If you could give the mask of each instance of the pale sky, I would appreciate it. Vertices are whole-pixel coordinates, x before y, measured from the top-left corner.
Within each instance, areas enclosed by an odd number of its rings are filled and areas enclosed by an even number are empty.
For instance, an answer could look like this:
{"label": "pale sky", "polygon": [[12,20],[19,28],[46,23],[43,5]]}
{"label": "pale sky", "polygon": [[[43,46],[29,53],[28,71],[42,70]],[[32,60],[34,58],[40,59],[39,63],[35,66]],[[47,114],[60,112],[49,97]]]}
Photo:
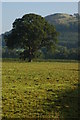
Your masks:
{"label": "pale sky", "polygon": [[[64,13],[73,14],[78,12],[78,2],[70,2],[71,1],[76,1],[74,0],[69,0],[69,2],[59,2],[60,1],[64,1],[62,0],[57,0],[55,1],[59,1],[58,2],[54,2],[55,0],[51,0],[53,1],[53,2],[50,2],[50,0],[45,0],[43,1],[48,1],[48,2],[22,2],[22,0],[16,0],[16,1],[18,1],[20,2],[12,2],[13,1],[15,1],[15,0],[2,0],[2,33],[1,30],[1,20],[0,23],[0,34],[10,30],[12,29],[12,24],[16,18],[20,18],[25,14],[33,13],[38,14],[42,16],[45,16],[56,13]],[[11,1],[11,2],[9,2],[6,1]],[[40,1],[38,0],[36,0],[36,1]],[[27,1],[28,1],[28,0],[24,0]],[[32,0],[32,1],[35,1],[33,0]],[[3,2],[5,1],[7,2]],[[0,5],[1,7],[1,3]],[[31,0],[29,0],[30,1],[31,1]],[[65,1],[67,0],[64,0]]]}
{"label": "pale sky", "polygon": [[78,2],[80,0],[0,0],[2,2]]}

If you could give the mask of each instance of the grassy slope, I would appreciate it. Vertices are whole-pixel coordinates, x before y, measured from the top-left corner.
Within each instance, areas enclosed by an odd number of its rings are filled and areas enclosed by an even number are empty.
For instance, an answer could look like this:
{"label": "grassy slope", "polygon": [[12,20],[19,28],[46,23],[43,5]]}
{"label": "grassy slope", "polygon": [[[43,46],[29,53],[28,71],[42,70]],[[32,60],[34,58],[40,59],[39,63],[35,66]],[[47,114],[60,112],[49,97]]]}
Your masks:
{"label": "grassy slope", "polygon": [[66,63],[58,62],[36,62],[29,63],[7,62],[3,62],[3,72],[2,70],[3,79],[2,77],[3,83],[3,98],[2,96],[3,104],[3,117],[14,118],[27,118],[34,117],[34,118],[38,117],[47,118],[52,117],[50,118],[55,118],[57,117],[66,119],[67,118],[74,117],[78,117],[78,100],[77,102],[78,88],[77,86],[78,82],[78,63],[70,63],[64,62]]}
{"label": "grassy slope", "polygon": [[50,24],[54,25],[56,29],[60,34],[58,39],[59,45],[65,46],[69,48],[77,48],[78,40],[78,19],[75,17],[68,14],[58,13],[56,14],[54,14],[46,16],[45,18]]}

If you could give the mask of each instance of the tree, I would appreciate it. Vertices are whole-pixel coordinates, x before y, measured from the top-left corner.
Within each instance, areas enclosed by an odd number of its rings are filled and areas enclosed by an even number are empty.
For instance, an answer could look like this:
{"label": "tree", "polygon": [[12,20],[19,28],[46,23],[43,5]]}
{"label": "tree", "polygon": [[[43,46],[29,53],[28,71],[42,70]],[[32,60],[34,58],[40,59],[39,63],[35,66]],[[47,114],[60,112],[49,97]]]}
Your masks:
{"label": "tree", "polygon": [[13,28],[10,33],[10,34],[5,35],[5,38],[6,44],[10,49],[17,48],[23,49],[23,52],[20,54],[25,61],[26,58],[30,59],[29,60],[30,63],[31,61],[35,56],[35,52],[45,46],[47,49],[48,50],[53,46],[55,46],[57,41],[57,37],[58,33],[57,34],[56,30],[53,25],[51,25],[42,17],[38,15],[34,14],[27,14],[25,15],[21,18],[15,20],[13,24]]}

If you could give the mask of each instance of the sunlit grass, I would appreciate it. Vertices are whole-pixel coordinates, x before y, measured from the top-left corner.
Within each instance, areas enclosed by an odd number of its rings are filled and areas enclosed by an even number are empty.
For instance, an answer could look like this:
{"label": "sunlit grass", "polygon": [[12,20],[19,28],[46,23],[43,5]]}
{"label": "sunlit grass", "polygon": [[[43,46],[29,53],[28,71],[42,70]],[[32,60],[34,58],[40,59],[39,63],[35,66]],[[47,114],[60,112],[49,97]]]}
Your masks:
{"label": "sunlit grass", "polygon": [[3,90],[2,101],[3,99],[2,109],[3,107],[3,117],[12,118],[31,118],[29,117],[36,118],[40,118],[38,117],[45,118],[55,118],[78,117],[78,103],[77,99],[78,93],[78,85],[77,87],[78,81],[78,63],[51,62],[35,62],[29,63],[23,62],[17,63],[19,62],[3,62],[2,76]]}

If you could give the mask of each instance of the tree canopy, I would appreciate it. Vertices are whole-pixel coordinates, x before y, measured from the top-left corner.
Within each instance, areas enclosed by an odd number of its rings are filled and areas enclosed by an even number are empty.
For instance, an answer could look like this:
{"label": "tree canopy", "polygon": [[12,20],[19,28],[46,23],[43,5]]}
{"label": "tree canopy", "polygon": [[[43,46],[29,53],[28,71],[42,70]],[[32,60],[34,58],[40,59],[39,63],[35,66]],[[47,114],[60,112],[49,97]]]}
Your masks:
{"label": "tree canopy", "polygon": [[10,33],[6,35],[5,36],[6,44],[10,49],[17,48],[23,49],[23,50],[20,55],[20,57],[24,58],[24,59],[28,58],[30,62],[35,56],[35,52],[43,47],[46,47],[47,50],[49,50],[53,48],[54,47],[55,47],[57,40],[58,33],[57,33],[55,28],[54,26],[49,24],[44,18],[39,15],[33,14],[27,14],[25,15],[21,18],[15,20],[13,24],[13,27]]}

